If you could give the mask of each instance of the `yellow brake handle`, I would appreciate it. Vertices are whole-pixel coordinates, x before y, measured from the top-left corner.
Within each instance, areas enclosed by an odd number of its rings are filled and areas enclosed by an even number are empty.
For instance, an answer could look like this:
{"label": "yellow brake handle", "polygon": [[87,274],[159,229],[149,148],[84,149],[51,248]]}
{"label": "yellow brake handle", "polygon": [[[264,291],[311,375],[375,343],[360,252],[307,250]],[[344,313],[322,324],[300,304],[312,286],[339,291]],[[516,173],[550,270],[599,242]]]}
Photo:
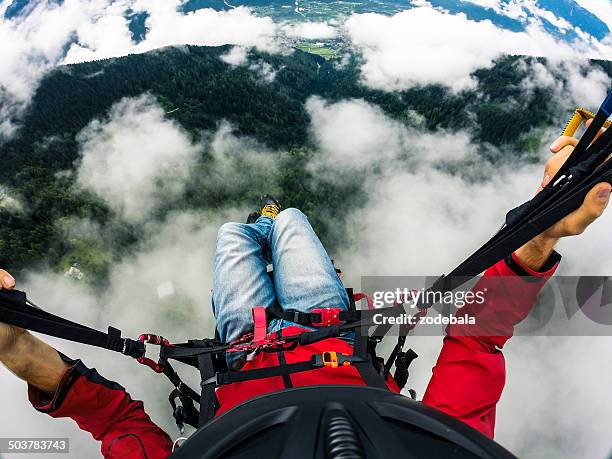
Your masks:
{"label": "yellow brake handle", "polygon": [[[564,136],[573,137],[580,126],[588,120],[593,118],[597,115],[587,110],[582,108],[578,108],[568,123],[562,134]],[[606,121],[603,127],[607,129],[612,125],[612,121]]]}

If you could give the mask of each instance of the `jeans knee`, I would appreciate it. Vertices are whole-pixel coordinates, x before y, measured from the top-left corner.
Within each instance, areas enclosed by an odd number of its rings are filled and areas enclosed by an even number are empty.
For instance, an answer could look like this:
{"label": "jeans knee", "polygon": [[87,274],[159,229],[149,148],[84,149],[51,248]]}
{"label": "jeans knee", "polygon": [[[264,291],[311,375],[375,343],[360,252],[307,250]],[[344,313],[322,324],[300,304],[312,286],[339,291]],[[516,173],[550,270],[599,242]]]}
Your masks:
{"label": "jeans knee", "polygon": [[219,229],[217,233],[217,246],[232,239],[235,239],[240,233],[239,223],[231,222],[225,222]]}
{"label": "jeans knee", "polygon": [[276,218],[275,223],[276,225],[283,224],[291,224],[291,222],[303,221],[307,221],[307,216],[303,212],[296,208],[288,208],[281,211]]}

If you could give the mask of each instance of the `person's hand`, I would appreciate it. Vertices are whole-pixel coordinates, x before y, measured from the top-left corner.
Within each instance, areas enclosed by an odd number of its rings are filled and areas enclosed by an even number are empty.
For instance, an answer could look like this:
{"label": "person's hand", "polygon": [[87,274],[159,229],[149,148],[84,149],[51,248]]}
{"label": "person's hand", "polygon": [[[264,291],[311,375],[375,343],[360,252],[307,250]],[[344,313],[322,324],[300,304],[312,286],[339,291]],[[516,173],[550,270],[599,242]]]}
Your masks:
{"label": "person's hand", "polygon": [[[549,257],[559,239],[564,237],[582,234],[588,226],[603,214],[609,202],[612,189],[610,184],[603,182],[596,185],[589,191],[580,207],[517,250],[515,253],[522,262],[532,269],[539,270]],[[553,142],[550,149],[553,156],[547,161],[543,179],[538,189],[539,193],[552,179],[573,151],[578,142],[575,137],[562,136]],[[591,124],[589,119],[587,127]]]}
{"label": "person's hand", "polygon": [[[22,328],[7,325],[0,322],[0,362],[9,369],[12,373],[32,386],[51,396],[56,393],[69,366],[55,349]],[[0,289],[12,290],[15,286],[15,280],[7,271],[0,269]]]}
{"label": "person's hand", "polygon": [[[565,217],[543,233],[541,237],[556,240],[563,237],[582,234],[588,226],[603,214],[609,202],[612,186],[605,181],[594,186],[589,192],[585,198],[581,207]],[[539,191],[548,184],[573,151],[579,140],[573,137],[563,136],[554,141],[550,148],[553,155],[547,162],[544,174],[544,178],[540,186]],[[591,123],[589,119],[587,126]]]}
{"label": "person's hand", "polygon": [[[0,323],[0,355],[10,351],[19,336],[26,332],[25,330],[20,328]],[[15,286],[15,280],[7,271],[0,269],[0,289],[12,290]]]}

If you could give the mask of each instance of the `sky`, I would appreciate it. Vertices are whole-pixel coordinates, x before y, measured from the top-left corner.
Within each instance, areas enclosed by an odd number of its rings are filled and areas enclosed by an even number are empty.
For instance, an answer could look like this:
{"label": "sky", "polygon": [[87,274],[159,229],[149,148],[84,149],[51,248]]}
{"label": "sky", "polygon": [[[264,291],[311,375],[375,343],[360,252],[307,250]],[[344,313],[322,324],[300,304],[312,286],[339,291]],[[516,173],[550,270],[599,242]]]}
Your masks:
{"label": "sky", "polygon": [[[361,56],[361,80],[365,86],[391,92],[425,84],[441,84],[455,91],[475,87],[471,72],[490,65],[502,53],[549,56],[548,64],[535,64],[520,89],[527,92],[540,85],[571,104],[597,105],[610,86],[609,76],[589,66],[584,56],[612,59],[611,39],[596,41],[588,36],[572,44],[557,41],[534,22],[524,33],[505,31],[488,22],[475,23],[462,15],[449,15],[426,6],[388,16],[370,13],[353,15],[342,23],[279,24],[244,7],[224,12],[201,10],[186,17],[176,13],[177,0],[127,1],[65,0],[60,6],[36,3],[27,17],[14,22],[0,21],[0,137],[18,136],[19,122],[44,74],[57,65],[143,52],[169,45],[236,45],[222,59],[229,65],[244,65],[264,80],[274,78],[273,70],[249,58],[249,48],[287,54],[284,36],[323,39],[342,35]],[[226,220],[242,220],[248,207],[192,212],[176,211],[160,222],[150,218],[151,213],[175,199],[193,177],[195,158],[207,151],[213,159],[203,172],[210,190],[252,185],[274,189],[277,173],[273,157],[277,154],[255,140],[236,135],[231,124],[224,122],[197,142],[166,116],[152,95],[143,95],[118,101],[105,115],[92,121],[78,135],[80,158],[74,174],[78,185],[105,200],[118,220],[141,225],[145,236],[133,254],[112,267],[111,288],[100,297],[86,287],[49,272],[35,271],[17,282],[35,299],[41,298],[49,309],[101,328],[111,323],[132,336],[144,330],[160,332],[178,341],[213,333],[210,305],[211,267],[216,229]],[[461,165],[469,176],[478,147],[470,130],[425,132],[389,118],[379,106],[360,100],[329,101],[314,96],[305,102],[312,142],[324,153],[310,164],[320,182],[341,180],[336,165],[351,163],[352,173],[363,178],[368,197],[366,208],[349,217],[345,230],[352,247],[334,255],[352,285],[358,285],[363,274],[391,275],[433,274],[447,271],[497,229],[506,210],[529,198],[541,179],[548,144],[558,135],[558,129],[542,132],[541,164],[484,170],[491,180],[475,184],[440,171],[441,161]],[[612,402],[608,396],[612,381],[608,355],[612,340],[607,338],[515,338],[507,347],[508,382],[498,414],[497,440],[521,457],[606,458],[612,446],[606,427],[612,424]],[[154,419],[176,437],[167,405],[168,384],[127,359],[111,358],[104,352],[50,340],[68,355],[83,357],[89,365],[126,386],[135,398],[143,399]],[[3,435],[20,435],[26,431],[48,436],[69,435],[74,447],[70,457],[95,457],[97,444],[68,420],[53,420],[34,413],[25,399],[25,386],[3,372],[0,405],[11,417],[0,421]],[[583,236],[562,243],[562,274],[610,274],[612,265],[601,244],[608,239],[612,214],[608,214]],[[410,383],[421,397],[442,341],[438,338],[416,338],[411,344],[421,356],[414,364]],[[138,44],[132,41],[122,12],[128,7],[150,13],[147,38]],[[67,238],[88,233],[103,247],[108,236],[89,220],[73,220],[62,223]],[[609,23],[611,12],[598,0],[579,0]],[[0,204],[19,211],[21,204],[8,191],[0,188]],[[192,320],[178,320],[176,308]],[[567,85],[560,81],[559,74],[569,75]],[[170,282],[171,296],[161,293]],[[575,426],[589,424],[577,434]],[[245,163],[251,174],[244,178]]]}

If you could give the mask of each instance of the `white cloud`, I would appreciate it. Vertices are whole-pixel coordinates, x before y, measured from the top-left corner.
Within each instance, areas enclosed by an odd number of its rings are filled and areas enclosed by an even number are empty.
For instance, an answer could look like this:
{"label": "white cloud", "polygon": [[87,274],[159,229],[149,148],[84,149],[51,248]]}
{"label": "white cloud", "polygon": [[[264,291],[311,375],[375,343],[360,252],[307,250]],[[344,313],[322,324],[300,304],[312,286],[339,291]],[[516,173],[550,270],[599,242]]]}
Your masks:
{"label": "white cloud", "polygon": [[113,106],[106,120],[93,120],[76,138],[80,142],[82,159],[78,169],[78,184],[92,190],[105,200],[107,204],[128,221],[136,222],[145,221],[160,199],[176,197],[182,191],[199,148],[191,143],[188,135],[175,123],[164,118],[164,112],[148,95],[132,99],[124,99]]}
{"label": "white cloud", "polygon": [[298,23],[286,24],[283,28],[283,30],[288,37],[297,38],[308,40],[325,39],[331,39],[338,36],[338,29],[326,22],[300,22]]}
{"label": "white cloud", "polygon": [[15,129],[14,120],[21,116],[38,84],[39,80],[46,69],[60,60],[64,51],[64,46],[70,38],[72,33],[80,23],[87,20],[88,16],[99,13],[96,2],[81,3],[77,0],[66,0],[59,5],[49,2],[41,2],[35,5],[27,16],[9,21],[0,17],[0,91],[0,140],[13,134]]}
{"label": "white cloud", "polygon": [[406,134],[405,128],[399,123],[390,121],[381,109],[362,100],[346,100],[333,104],[329,104],[319,97],[311,97],[306,104],[306,108],[310,116],[313,136],[323,152],[323,160],[330,163],[344,163],[348,167],[362,167],[375,161],[390,159],[397,151],[402,149]]}
{"label": "white cloud", "polygon": [[80,26],[78,30],[79,37],[84,37],[84,41],[71,45],[64,62],[71,63],[144,52],[161,47],[180,44],[214,46],[229,44],[252,47],[271,52],[279,51],[279,44],[276,39],[277,27],[271,18],[255,16],[250,9],[243,7],[234,8],[227,11],[218,11],[211,9],[203,9],[185,14],[178,11],[180,0],[170,0],[146,1],[136,0],[131,6],[135,12],[147,12],[146,26],[148,31],[144,40],[137,44],[131,42],[127,22],[122,17],[121,7],[108,11],[104,18],[92,18]]}
{"label": "white cloud", "polygon": [[[368,200],[365,207],[356,210],[345,226],[345,238],[353,242],[347,250],[333,255],[344,272],[346,285],[359,286],[360,276],[438,275],[447,273],[491,236],[499,227],[507,210],[530,198],[541,179],[544,164],[495,169],[477,161],[469,167],[487,170],[489,180],[482,182],[466,181],[432,166],[426,159],[465,150],[466,144],[450,136],[445,151],[441,150],[438,137],[428,133],[418,134],[381,115],[379,110],[360,101],[344,101],[330,105],[317,100],[309,102],[311,116],[313,108],[324,113],[313,114],[313,136],[330,155],[334,149],[341,149],[334,158],[350,158],[353,151],[360,152],[361,170],[360,178],[366,185]],[[608,435],[604,427],[612,423],[612,402],[607,394],[612,383],[612,371],[601,371],[601,364],[606,361],[611,338],[555,337],[514,337],[504,349],[508,371],[506,388],[497,412],[496,440],[521,457],[603,457],[609,452]],[[563,242],[558,249],[564,256],[560,272],[564,274],[581,274],[606,275],[612,267],[609,257],[601,245],[612,222],[612,211],[608,213],[583,235]],[[422,397],[441,344],[441,338],[412,336],[407,343],[421,355],[412,365],[409,385]],[[387,167],[379,168],[376,155],[367,155],[382,148],[407,148],[396,138],[410,135],[409,145],[417,152],[419,166],[407,171],[394,161]],[[578,429],[579,436],[567,434],[576,431],[575,423],[590,419],[596,428]],[[336,167],[323,179],[338,180],[338,170],[347,164],[336,160]],[[369,129],[380,134],[378,144],[373,136],[362,136],[361,132]],[[343,150],[341,135],[351,147]],[[325,123],[334,121],[334,117],[339,118],[330,129]],[[542,163],[548,154],[542,146]],[[346,139],[347,134],[356,135],[356,139]],[[552,138],[541,140],[546,146]],[[340,129],[336,138],[332,129]]]}
{"label": "white cloud", "polygon": [[257,74],[261,82],[266,83],[270,83],[274,81],[276,77],[277,71],[271,64],[262,60],[258,60],[258,61],[250,65],[249,69]]}
{"label": "white cloud", "polygon": [[[66,0],[58,4],[54,2],[38,2],[27,15],[9,20],[0,17],[0,120],[0,141],[15,133],[15,122],[20,119],[41,78],[48,69],[58,64],[79,62],[144,52],[164,46],[188,44],[209,46],[233,44],[275,53],[281,48],[276,34],[278,27],[271,18],[256,16],[249,8],[239,7],[224,12],[206,8],[185,15],[177,11],[180,0],[156,0],[152,1],[130,0]],[[124,13],[128,9],[148,14],[146,39],[137,44],[133,42]]]}
{"label": "white cloud", "polygon": [[354,46],[363,53],[364,61],[361,70],[364,83],[376,89],[397,90],[425,84],[439,84],[458,90],[473,87],[474,83],[471,74],[475,69],[490,67],[498,56],[505,53],[544,56],[558,60],[588,55],[612,58],[612,49],[593,40],[577,42],[571,45],[556,40],[535,23],[528,25],[525,32],[513,32],[499,28],[489,21],[471,21],[463,14],[452,15],[427,7],[409,9],[389,17],[371,13],[351,16],[345,24],[347,33]]}
{"label": "white cloud", "polygon": [[13,193],[7,187],[0,185],[0,209],[7,211],[13,214],[20,214],[25,212],[26,207],[20,198]]}
{"label": "white cloud", "polygon": [[494,9],[498,9],[500,5],[500,1],[498,0],[459,0],[461,1],[478,5],[479,6],[486,8]]}
{"label": "white cloud", "polygon": [[221,60],[226,63],[233,66],[238,66],[245,65],[248,61],[248,49],[244,47],[240,46],[234,46],[226,53],[220,56]]}
{"label": "white cloud", "polygon": [[560,106],[571,108],[582,107],[595,111],[606,96],[612,85],[612,80],[601,68],[592,66],[587,62],[572,58],[560,61],[550,60],[544,64],[539,62],[533,62],[527,67],[528,75],[521,84],[522,88],[527,91],[531,91],[536,87],[544,88],[551,91],[551,95],[559,101]]}
{"label": "white cloud", "polygon": [[[365,168],[374,164],[378,166],[393,167],[397,164],[393,161],[400,157],[404,160],[411,157],[417,158],[420,163],[428,164],[443,161],[455,161],[463,159],[473,153],[474,147],[467,132],[448,133],[443,131],[435,132],[420,132],[404,123],[391,119],[377,106],[360,99],[344,100],[334,103],[329,103],[317,96],[307,99],[306,108],[311,119],[311,134],[322,151],[321,160],[324,165],[330,166],[340,164],[349,169]],[[413,121],[406,118],[406,123]]]}

